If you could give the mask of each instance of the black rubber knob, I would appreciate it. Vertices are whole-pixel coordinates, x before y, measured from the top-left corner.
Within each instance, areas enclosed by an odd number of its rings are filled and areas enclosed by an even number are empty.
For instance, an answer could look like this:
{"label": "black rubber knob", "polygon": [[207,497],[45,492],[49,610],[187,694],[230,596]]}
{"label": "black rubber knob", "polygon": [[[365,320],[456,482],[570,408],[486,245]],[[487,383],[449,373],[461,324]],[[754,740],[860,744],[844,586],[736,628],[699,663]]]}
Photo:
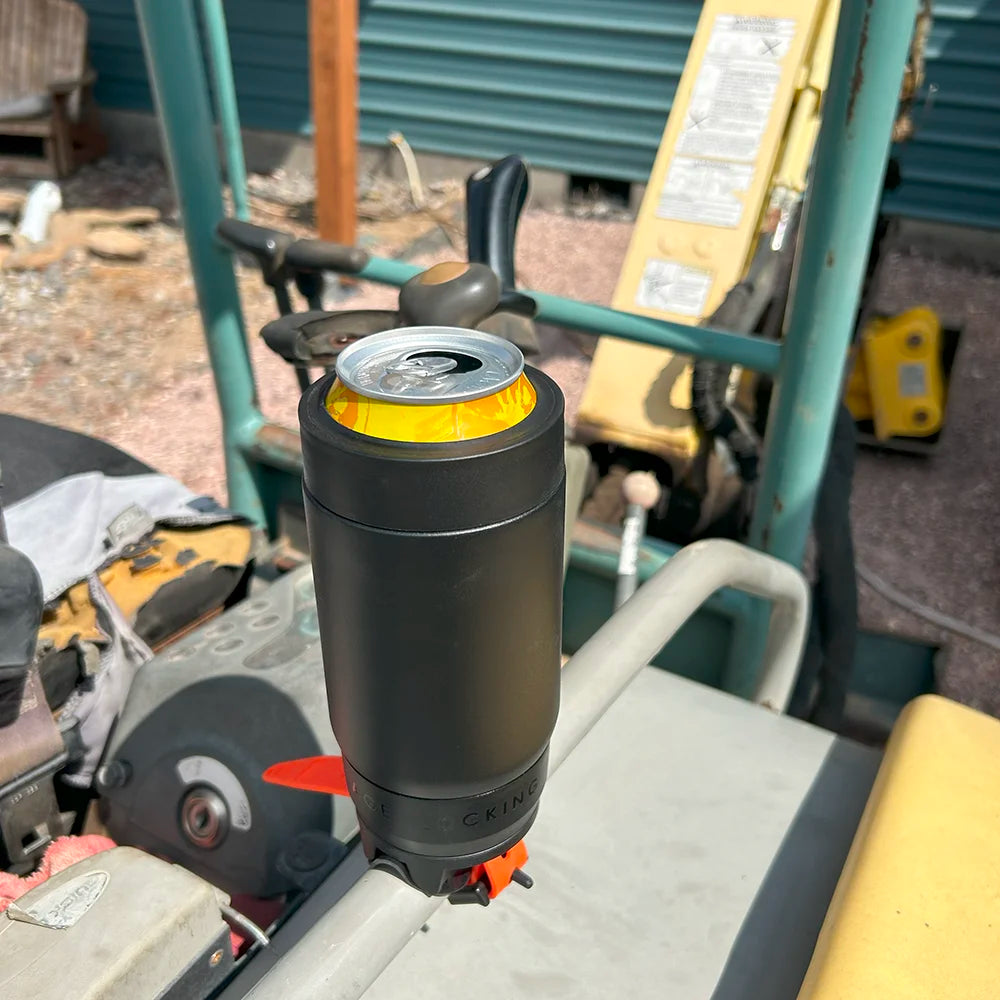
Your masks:
{"label": "black rubber knob", "polygon": [[359,248],[316,239],[302,239],[293,243],[287,250],[285,260],[290,269],[296,272],[311,273],[333,272],[351,274],[360,273],[368,263],[369,255]]}
{"label": "black rubber knob", "polygon": [[448,262],[436,265],[409,280],[401,289],[399,299],[400,319],[403,325],[422,326],[446,326],[472,328],[494,312],[499,301],[500,287],[498,278],[487,265],[472,263]]}

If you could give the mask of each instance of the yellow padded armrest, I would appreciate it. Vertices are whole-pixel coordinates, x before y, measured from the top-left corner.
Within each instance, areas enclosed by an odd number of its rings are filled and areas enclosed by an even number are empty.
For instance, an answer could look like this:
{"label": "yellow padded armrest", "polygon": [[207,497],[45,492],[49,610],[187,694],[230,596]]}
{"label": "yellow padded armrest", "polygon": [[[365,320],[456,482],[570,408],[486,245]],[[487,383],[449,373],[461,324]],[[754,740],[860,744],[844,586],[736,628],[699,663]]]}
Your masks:
{"label": "yellow padded armrest", "polygon": [[996,1000],[1000,993],[1000,721],[937,696],[926,695],[908,705],[896,725],[825,920],[798,1000]]}

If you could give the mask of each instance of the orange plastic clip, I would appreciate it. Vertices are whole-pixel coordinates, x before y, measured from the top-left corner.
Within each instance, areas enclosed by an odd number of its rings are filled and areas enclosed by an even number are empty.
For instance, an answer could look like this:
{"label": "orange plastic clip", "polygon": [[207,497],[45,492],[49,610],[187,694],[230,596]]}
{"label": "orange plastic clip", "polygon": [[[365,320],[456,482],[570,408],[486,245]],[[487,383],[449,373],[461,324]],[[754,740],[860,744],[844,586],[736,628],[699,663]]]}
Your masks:
{"label": "orange plastic clip", "polygon": [[319,792],[339,796],[350,796],[342,756],[316,756],[277,763],[267,768],[262,775],[263,781],[302,790]]}
{"label": "orange plastic clip", "polygon": [[526,888],[530,888],[533,883],[532,879],[520,869],[528,860],[528,852],[524,841],[522,840],[500,856],[473,867],[470,873],[469,884],[471,885],[481,880],[487,883],[489,899],[495,899],[512,881]]}

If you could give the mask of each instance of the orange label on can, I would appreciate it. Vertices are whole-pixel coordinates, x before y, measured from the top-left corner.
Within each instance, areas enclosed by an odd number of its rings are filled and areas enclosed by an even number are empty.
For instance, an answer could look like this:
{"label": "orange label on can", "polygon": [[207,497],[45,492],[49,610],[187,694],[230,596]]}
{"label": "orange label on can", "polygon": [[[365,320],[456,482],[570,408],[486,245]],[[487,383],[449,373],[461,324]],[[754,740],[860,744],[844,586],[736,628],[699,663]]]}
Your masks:
{"label": "orange label on can", "polygon": [[440,404],[395,403],[363,396],[336,380],[328,393],[325,404],[328,411],[337,423],[364,435],[387,440],[420,443],[459,441],[485,437],[516,426],[532,412],[536,401],[536,392],[523,372],[514,383],[497,393],[476,399]]}

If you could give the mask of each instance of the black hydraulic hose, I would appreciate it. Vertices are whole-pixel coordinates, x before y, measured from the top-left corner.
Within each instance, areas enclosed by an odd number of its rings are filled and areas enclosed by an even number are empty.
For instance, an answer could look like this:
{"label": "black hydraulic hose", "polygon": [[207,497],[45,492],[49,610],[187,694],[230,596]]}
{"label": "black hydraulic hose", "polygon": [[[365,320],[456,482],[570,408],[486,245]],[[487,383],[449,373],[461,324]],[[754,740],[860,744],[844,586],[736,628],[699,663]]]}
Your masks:
{"label": "black hydraulic hose", "polygon": [[841,405],[835,422],[829,455],[817,498],[813,521],[816,550],[816,582],[813,589],[813,617],[799,678],[789,706],[789,714],[836,731],[842,723],[858,639],[858,592],[855,569],[855,557],[850,516],[850,501],[855,461],[856,431],[852,416],[845,406]]}
{"label": "black hydraulic hose", "polygon": [[725,403],[725,396],[732,367],[700,359],[694,363],[692,374],[691,406],[699,425],[714,438],[721,438],[729,446],[741,480],[746,484],[756,481],[758,473],[760,445],[759,440],[744,417]]}
{"label": "black hydraulic hose", "polygon": [[[763,236],[744,280],[733,287],[707,322],[712,327],[746,335],[760,335],[778,340],[789,289],[800,216],[800,203],[796,200],[785,209],[786,227],[777,248],[773,242],[778,236]],[[740,410],[727,404],[726,398],[732,367],[703,359],[695,359],[692,370],[691,408],[699,425],[710,437],[722,439],[730,448],[740,478],[746,487],[755,483],[758,476],[762,434]]]}
{"label": "black hydraulic hose", "polygon": [[[699,426],[712,438],[720,438],[729,446],[741,480],[746,484],[754,482],[758,475],[760,444],[759,439],[744,416],[727,404],[726,397],[732,366],[699,358],[692,365],[691,409]],[[708,322],[714,327],[748,335],[755,326],[770,294],[770,281],[774,268],[764,269],[756,283],[746,280],[733,287]]]}

